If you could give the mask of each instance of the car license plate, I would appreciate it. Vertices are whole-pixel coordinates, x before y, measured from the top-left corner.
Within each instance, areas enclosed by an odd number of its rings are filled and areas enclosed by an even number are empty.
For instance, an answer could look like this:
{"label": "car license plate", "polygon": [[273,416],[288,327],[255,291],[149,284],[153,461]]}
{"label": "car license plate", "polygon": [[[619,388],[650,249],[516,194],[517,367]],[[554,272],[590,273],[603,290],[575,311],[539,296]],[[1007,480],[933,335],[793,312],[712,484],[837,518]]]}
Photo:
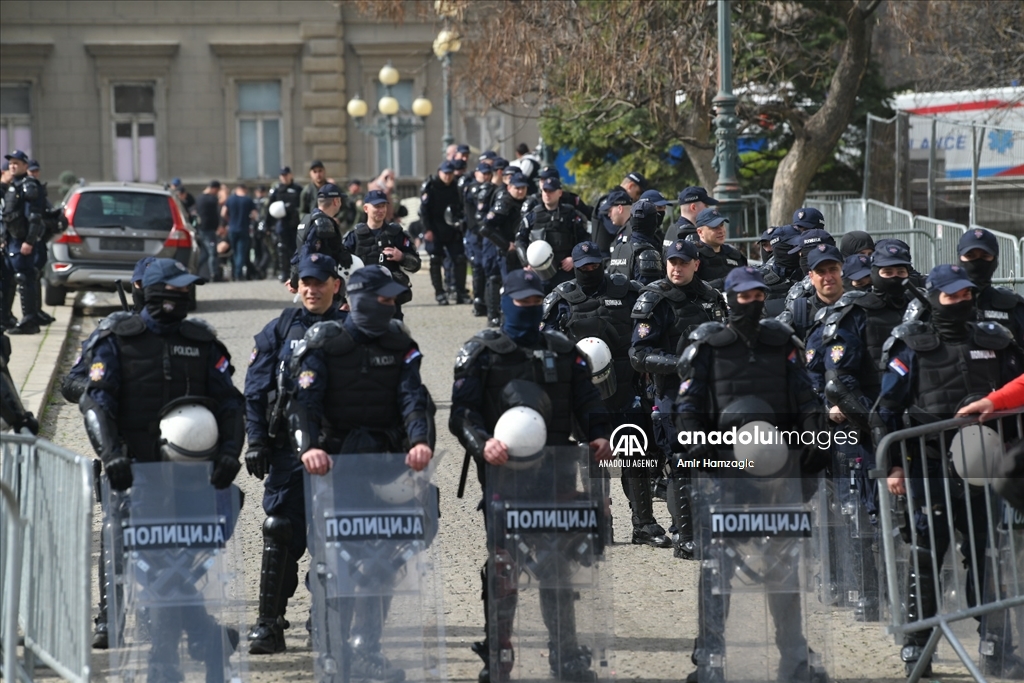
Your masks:
{"label": "car license plate", "polygon": [[141,239],[125,238],[107,238],[101,237],[99,243],[101,250],[120,251],[143,251],[143,242]]}

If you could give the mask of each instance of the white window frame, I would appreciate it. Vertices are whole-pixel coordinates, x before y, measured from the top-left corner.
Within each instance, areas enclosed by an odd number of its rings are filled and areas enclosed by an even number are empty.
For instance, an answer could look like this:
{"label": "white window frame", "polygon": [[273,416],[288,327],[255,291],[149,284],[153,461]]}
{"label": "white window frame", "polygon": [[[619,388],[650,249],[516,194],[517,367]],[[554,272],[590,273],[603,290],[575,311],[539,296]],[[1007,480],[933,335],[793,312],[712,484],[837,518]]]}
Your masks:
{"label": "white window frame", "polygon": [[[238,178],[246,180],[257,180],[277,177],[279,168],[267,169],[264,157],[263,130],[263,121],[268,120],[277,120],[279,132],[279,158],[283,165],[288,165],[284,162],[285,156],[285,137],[284,133],[285,121],[285,83],[281,77],[260,79],[250,78],[238,79],[234,81],[236,102],[238,102],[238,91],[243,84],[250,83],[263,83],[276,82],[279,87],[279,108],[277,112],[262,111],[258,112],[244,112],[236,105],[235,112],[236,167],[238,171]],[[242,149],[241,130],[243,121],[255,121],[257,136],[257,168],[259,175],[253,178],[242,178]]]}
{"label": "white window frame", "polygon": [[140,81],[112,81],[109,89],[110,105],[112,154],[114,162],[113,170],[116,176],[117,151],[116,147],[118,138],[116,130],[118,124],[129,123],[132,127],[132,182],[141,182],[141,168],[139,142],[139,124],[152,124],[154,128],[154,138],[156,138],[155,151],[156,157],[155,162],[157,179],[151,182],[157,182],[160,177],[161,147],[157,122],[157,116],[155,111],[151,113],[121,113],[116,111],[116,89],[121,86],[143,86],[150,87],[153,91],[154,110],[156,109],[158,82],[151,80]]}
{"label": "white window frame", "polygon": [[34,157],[32,149],[34,142],[34,130],[32,113],[34,109],[33,94],[33,83],[24,81],[13,81],[9,82],[0,82],[3,87],[10,88],[25,88],[28,92],[29,112],[25,114],[0,114],[0,124],[6,131],[9,149],[3,150],[3,154],[7,154],[17,146],[14,135],[15,127],[28,128],[30,143],[27,149],[23,149],[30,157]]}

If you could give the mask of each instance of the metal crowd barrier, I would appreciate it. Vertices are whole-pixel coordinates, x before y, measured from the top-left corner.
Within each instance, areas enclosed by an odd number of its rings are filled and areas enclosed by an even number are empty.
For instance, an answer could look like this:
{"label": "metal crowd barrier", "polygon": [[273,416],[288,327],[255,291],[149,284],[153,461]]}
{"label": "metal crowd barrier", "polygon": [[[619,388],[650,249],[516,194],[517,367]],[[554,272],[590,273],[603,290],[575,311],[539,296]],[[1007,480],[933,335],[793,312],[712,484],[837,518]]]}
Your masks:
{"label": "metal crowd barrier", "polygon": [[[922,264],[917,269],[922,272],[927,272],[933,267],[940,264],[955,263],[959,260],[958,245],[960,237],[964,234],[967,228],[963,225],[946,221],[940,221],[922,216],[915,216],[913,223],[915,230],[922,230],[933,236],[936,249],[935,264]],[[918,258],[915,253],[915,263]],[[927,265],[927,270],[923,269]]]}
{"label": "metal crowd barrier", "polygon": [[[5,549],[5,562],[9,568],[3,574],[4,618],[1,626],[4,644],[13,637],[11,611],[15,612],[24,637],[24,662],[18,664],[23,680],[31,680],[37,659],[67,681],[86,682],[90,679],[90,592],[93,497],[93,460],[36,437],[4,434],[1,453],[0,480],[12,492],[17,504],[17,513],[26,524],[22,538],[20,561],[11,572],[12,558]],[[20,569],[20,597],[10,599]],[[5,648],[4,667],[14,660],[14,651]],[[13,537],[5,540],[5,545],[13,542]]]}
{"label": "metal crowd barrier", "polygon": [[17,606],[19,601],[21,560],[24,523],[18,511],[18,503],[13,491],[0,481],[0,526],[3,536],[1,546],[4,560],[0,565],[0,598],[4,607],[0,611],[0,627],[2,654],[2,673],[4,681],[15,681],[15,671],[18,665],[16,652],[17,644]]}
{"label": "metal crowd barrier", "polygon": [[[918,681],[943,637],[975,681],[982,683],[987,679],[960,639],[974,632],[972,620],[968,631],[954,632],[959,622],[984,618],[988,626],[982,632],[982,654],[993,655],[1013,632],[1006,610],[1024,608],[1024,526],[1015,522],[1021,518],[994,491],[990,483],[1002,454],[1001,444],[1024,435],[1022,412],[1018,410],[982,424],[997,431],[991,442],[961,429],[977,424],[976,417],[960,418],[920,425],[888,434],[878,445],[876,456],[878,466],[870,475],[877,479],[886,589],[889,605],[888,631],[897,636],[923,632],[929,634],[918,662],[907,681]],[[915,472],[918,483],[905,479],[907,498],[892,496],[887,489],[887,474],[896,453],[905,473]],[[930,564],[934,581],[920,581],[915,603],[917,619],[908,618],[910,572],[920,577]],[[955,465],[957,450],[975,449],[984,456],[973,465]],[[923,600],[934,600],[935,615],[922,618]],[[945,559],[938,556],[936,545],[946,545]],[[965,554],[963,565],[957,558],[958,547]],[[971,485],[952,472],[964,472]],[[995,632],[1000,634],[998,641],[992,639]]]}

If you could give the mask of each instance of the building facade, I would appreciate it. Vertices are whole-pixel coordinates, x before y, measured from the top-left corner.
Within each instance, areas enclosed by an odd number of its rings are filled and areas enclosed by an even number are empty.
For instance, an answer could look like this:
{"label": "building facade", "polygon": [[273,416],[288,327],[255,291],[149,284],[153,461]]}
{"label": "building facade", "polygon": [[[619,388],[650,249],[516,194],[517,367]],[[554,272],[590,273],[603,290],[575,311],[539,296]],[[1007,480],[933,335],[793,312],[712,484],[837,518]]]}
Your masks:
{"label": "building facade", "polygon": [[[388,61],[400,71],[400,82],[391,90],[405,110],[421,94],[431,100],[434,109],[419,132],[393,143],[392,156],[401,187],[412,187],[435,169],[441,158],[444,127],[442,67],[431,48],[441,24],[410,21],[398,26],[378,23],[361,16],[355,4],[310,0],[266,1],[93,0],[16,2],[3,0],[0,28],[0,149],[23,149],[40,161],[43,179],[53,183],[65,169],[84,179],[165,182],[177,176],[194,189],[212,179],[266,183],[275,180],[281,166],[290,166],[302,182],[312,159],[322,160],[329,176],[341,181],[376,177],[389,159],[386,141],[363,133],[346,112],[346,103],[358,93],[370,106],[370,120],[383,90],[376,76]],[[507,113],[471,111],[455,96],[451,126],[456,140],[512,158],[517,143],[537,144],[537,127],[530,111]],[[456,54],[453,70],[463,66]]]}

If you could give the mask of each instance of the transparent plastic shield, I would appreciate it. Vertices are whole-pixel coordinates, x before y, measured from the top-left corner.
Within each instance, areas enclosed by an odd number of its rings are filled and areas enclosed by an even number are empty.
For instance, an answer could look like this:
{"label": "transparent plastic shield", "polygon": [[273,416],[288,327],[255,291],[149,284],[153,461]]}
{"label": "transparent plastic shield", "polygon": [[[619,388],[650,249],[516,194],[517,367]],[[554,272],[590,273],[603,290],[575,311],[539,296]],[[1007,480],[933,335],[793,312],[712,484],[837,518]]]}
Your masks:
{"label": "transparent plastic shield", "polygon": [[406,453],[334,455],[330,472],[323,476],[306,475],[307,526],[312,563],[309,580],[313,597],[312,634],[317,680],[341,683],[353,680],[435,681],[444,679],[442,585],[432,544],[437,532],[438,490],[429,480],[440,457],[436,455],[429,468],[416,473],[405,465]]}
{"label": "transparent plastic shield", "polygon": [[242,666],[237,650],[239,626],[244,616],[244,601],[234,593],[241,590],[239,547],[232,537],[239,514],[242,493],[235,485],[219,492],[209,482],[211,464],[148,463],[132,465],[134,483],[126,493],[112,491],[104,478],[103,499],[110,652],[110,681],[204,681],[215,683],[242,680]]}
{"label": "transparent plastic shield", "polygon": [[590,476],[588,447],[547,448],[531,468],[487,467],[485,509],[488,533],[487,596],[487,639],[491,680],[501,680],[505,674],[512,680],[548,680],[558,670],[564,680],[584,680],[584,671],[592,671],[600,681],[611,677],[612,602],[609,587],[602,583],[599,570],[609,520],[607,478]]}
{"label": "transparent plastic shield", "polygon": [[829,639],[830,609],[808,595],[815,593],[822,567],[812,548],[821,545],[812,500],[821,494],[817,479],[802,480],[793,463],[781,475],[768,478],[733,476],[720,479],[702,471],[695,479],[695,505],[699,520],[701,562],[699,634],[694,655],[703,681],[826,680],[823,656],[831,650]]}

